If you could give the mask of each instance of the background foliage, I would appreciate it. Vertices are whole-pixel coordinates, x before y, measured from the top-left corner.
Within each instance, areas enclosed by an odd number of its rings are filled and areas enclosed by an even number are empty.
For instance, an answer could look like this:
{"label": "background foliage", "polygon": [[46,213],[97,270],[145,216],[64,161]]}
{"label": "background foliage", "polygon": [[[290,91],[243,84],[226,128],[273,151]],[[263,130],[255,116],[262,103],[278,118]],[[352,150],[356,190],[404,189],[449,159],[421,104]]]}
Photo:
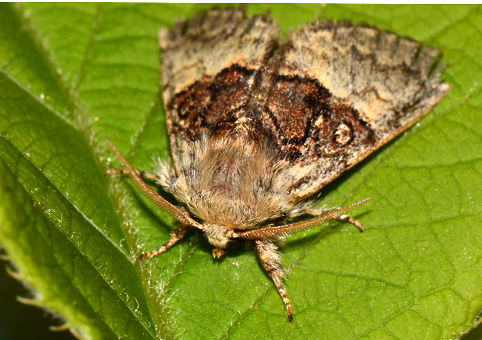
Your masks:
{"label": "background foliage", "polygon": [[209,245],[194,231],[166,254],[141,264],[134,263],[139,252],[153,249],[167,240],[173,220],[147,203],[124,179],[104,179],[102,174],[111,156],[103,139],[107,136],[138,169],[152,170],[154,157],[169,157],[162,103],[159,97],[159,56],[157,38],[158,26],[170,26],[177,16],[188,17],[208,5],[140,4],[0,4],[0,242],[18,270],[17,276],[34,289],[28,301],[61,314],[76,335],[92,339],[211,338],[441,339],[456,338],[472,327],[482,306],[482,143],[481,100],[482,58],[481,6],[248,5],[248,13],[260,13],[269,9],[284,31],[319,17],[364,21],[443,49],[450,66],[443,75],[453,90],[425,119],[325,189],[320,203],[328,207],[345,205],[367,197],[375,198],[355,213],[368,229],[361,235],[350,225],[337,223],[290,237],[284,252],[289,274],[285,284],[294,309],[295,323],[287,324],[285,309],[272,282],[256,261],[251,249],[235,249],[222,260],[212,260]]}

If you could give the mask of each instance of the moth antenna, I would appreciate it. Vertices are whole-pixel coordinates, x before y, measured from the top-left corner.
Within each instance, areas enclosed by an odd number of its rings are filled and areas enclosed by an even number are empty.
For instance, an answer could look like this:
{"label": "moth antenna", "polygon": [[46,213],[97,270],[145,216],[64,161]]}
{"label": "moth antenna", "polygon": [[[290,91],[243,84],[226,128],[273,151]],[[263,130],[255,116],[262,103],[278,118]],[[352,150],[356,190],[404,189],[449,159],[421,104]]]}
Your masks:
{"label": "moth antenna", "polygon": [[318,226],[330,220],[336,219],[344,215],[346,211],[353,209],[369,201],[372,198],[367,198],[363,200],[348,206],[337,209],[330,210],[323,213],[319,216],[311,219],[290,224],[284,226],[264,228],[242,232],[233,233],[232,237],[236,238],[251,239],[271,239],[282,236],[285,236],[307,230]]}
{"label": "moth antenna", "polygon": [[175,206],[170,203],[156,192],[140,178],[138,173],[132,166],[114,146],[106,137],[107,143],[120,163],[124,171],[139,192],[155,205],[162,210],[181,223],[195,227],[202,230],[203,226],[191,218]]}

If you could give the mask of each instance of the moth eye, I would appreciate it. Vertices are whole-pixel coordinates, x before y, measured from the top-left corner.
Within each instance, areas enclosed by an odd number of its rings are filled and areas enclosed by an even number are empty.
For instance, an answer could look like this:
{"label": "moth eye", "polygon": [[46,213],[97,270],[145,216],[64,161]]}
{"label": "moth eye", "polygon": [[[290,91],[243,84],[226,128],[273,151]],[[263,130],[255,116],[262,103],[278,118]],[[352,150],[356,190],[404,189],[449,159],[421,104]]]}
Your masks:
{"label": "moth eye", "polygon": [[341,123],[337,128],[335,132],[334,133],[334,142],[340,145],[346,145],[352,141],[353,135],[353,129],[350,123]]}

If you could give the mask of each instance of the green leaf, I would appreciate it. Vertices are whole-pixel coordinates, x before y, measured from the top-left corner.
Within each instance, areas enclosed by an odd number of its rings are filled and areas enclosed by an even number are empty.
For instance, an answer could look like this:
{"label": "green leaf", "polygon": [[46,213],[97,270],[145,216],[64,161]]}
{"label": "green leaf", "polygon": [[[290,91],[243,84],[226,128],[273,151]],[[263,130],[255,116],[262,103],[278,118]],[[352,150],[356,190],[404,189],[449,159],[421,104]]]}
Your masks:
{"label": "green leaf", "polygon": [[289,237],[283,251],[289,274],[285,283],[294,311],[294,323],[286,323],[286,312],[273,283],[258,264],[251,247],[231,250],[223,260],[213,260],[208,243],[194,230],[167,253],[138,265],[135,260],[140,253],[156,248],[167,240],[174,221],[138,194],[125,178],[103,178],[103,172],[112,157],[103,140],[107,136],[137,168],[152,172],[155,157],[169,157],[163,108],[159,95],[159,56],[157,33],[159,26],[170,26],[178,16],[188,17],[209,5],[143,4],[0,4],[0,242],[19,271],[17,275],[37,292],[31,302],[61,314],[77,336],[94,339],[209,338],[440,339],[456,338],[474,326],[482,304],[482,132],[481,108],[482,51],[481,6],[291,5],[248,5],[248,13],[261,13],[269,9],[284,31],[320,17],[361,21],[411,37],[442,49],[450,66],[443,75],[453,90],[421,122],[327,187],[319,204],[327,207],[342,206],[370,196],[375,199],[353,213],[367,229],[362,235],[351,225],[337,223]]}

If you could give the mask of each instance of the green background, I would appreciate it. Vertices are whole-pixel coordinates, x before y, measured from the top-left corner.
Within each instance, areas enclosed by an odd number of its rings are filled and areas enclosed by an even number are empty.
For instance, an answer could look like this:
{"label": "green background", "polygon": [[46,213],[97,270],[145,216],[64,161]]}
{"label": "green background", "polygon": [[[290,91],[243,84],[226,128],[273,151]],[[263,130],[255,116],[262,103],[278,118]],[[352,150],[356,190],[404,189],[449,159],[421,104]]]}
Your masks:
{"label": "green background", "polygon": [[[286,311],[272,282],[260,267],[250,247],[232,250],[223,260],[212,260],[209,244],[194,231],[167,253],[141,264],[134,263],[137,255],[167,241],[173,221],[142,198],[124,178],[104,178],[102,173],[112,159],[103,138],[108,137],[137,169],[153,170],[153,157],[169,157],[162,104],[159,95],[159,56],[157,34],[159,26],[171,26],[177,16],[188,17],[207,5],[141,4],[0,4],[0,242],[19,272],[15,275],[34,290],[19,293],[19,286],[2,279],[2,315],[15,320],[16,328],[1,330],[6,335],[27,331],[43,314],[33,307],[18,308],[10,304],[15,293],[30,298],[26,302],[43,306],[63,316],[75,334],[94,339],[208,338],[229,339],[304,338],[337,339],[454,339],[474,326],[482,304],[482,133],[481,110],[482,10],[481,6],[248,5],[248,13],[261,13],[269,9],[284,31],[320,17],[363,21],[443,49],[449,67],[443,75],[453,90],[417,125],[322,190],[321,207],[341,206],[372,196],[373,200],[353,213],[368,228],[362,235],[351,225],[335,223],[290,237],[282,253],[289,273],[285,285],[293,306],[295,322],[286,323]],[[58,320],[48,320],[53,324],[63,324]]]}

